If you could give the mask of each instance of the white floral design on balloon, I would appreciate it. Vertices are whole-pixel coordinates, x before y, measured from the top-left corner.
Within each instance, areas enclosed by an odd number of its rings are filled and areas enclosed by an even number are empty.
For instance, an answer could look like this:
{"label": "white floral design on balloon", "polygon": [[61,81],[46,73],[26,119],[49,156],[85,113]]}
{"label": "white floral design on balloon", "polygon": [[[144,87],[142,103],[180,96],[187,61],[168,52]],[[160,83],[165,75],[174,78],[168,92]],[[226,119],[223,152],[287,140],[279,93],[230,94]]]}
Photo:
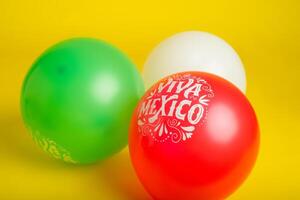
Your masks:
{"label": "white floral design on balloon", "polygon": [[[145,103],[143,108],[144,109],[140,108],[140,114],[137,123],[138,127],[138,131],[144,136],[150,136],[154,141],[163,143],[169,140],[174,143],[191,139],[197,126],[205,120],[207,111],[207,107],[211,99],[214,95],[210,85],[203,79],[196,77],[194,77],[190,74],[177,74],[165,80],[165,85],[169,86],[168,91],[173,89],[175,84],[179,81],[185,81],[189,80],[183,88],[187,90],[190,88],[185,86],[195,87],[195,83],[200,87],[198,93],[194,92],[188,93],[183,96],[187,97],[186,101],[194,103],[192,104],[197,104],[198,114],[198,120],[184,120],[179,116],[175,117],[176,115],[170,118],[170,110],[175,110],[175,108],[170,109],[170,105],[168,110],[164,110],[163,114],[160,115],[151,113],[149,114],[151,106],[150,105],[152,100],[161,98],[162,94],[160,93],[163,89],[158,87],[156,88],[154,87],[147,97],[144,100],[150,104]],[[190,112],[188,117],[192,118],[195,112]],[[174,96],[174,92],[168,96]],[[177,109],[183,107],[177,106],[176,110]],[[191,79],[193,80],[193,84],[189,84],[191,83]],[[181,90],[183,95],[184,90]],[[199,93],[201,88],[201,94]],[[169,113],[168,115],[165,113]],[[176,98],[177,96],[173,97]]]}

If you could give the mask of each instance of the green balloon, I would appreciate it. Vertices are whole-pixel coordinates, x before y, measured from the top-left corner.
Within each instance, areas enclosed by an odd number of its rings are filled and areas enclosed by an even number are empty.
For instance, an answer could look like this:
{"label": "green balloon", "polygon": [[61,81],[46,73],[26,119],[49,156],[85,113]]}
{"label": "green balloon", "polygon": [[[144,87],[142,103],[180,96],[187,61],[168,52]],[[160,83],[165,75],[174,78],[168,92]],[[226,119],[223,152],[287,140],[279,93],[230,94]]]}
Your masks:
{"label": "green balloon", "polygon": [[42,54],[33,65],[24,80],[21,97],[21,109],[23,118],[35,141],[47,152],[55,158],[74,163],[92,163],[110,156],[119,151],[126,146],[128,139],[128,127],[130,123],[131,115],[139,99],[143,95],[144,89],[142,81],[136,68],[126,55],[116,48],[104,42],[94,39],[82,38],[64,41],[55,45]]}

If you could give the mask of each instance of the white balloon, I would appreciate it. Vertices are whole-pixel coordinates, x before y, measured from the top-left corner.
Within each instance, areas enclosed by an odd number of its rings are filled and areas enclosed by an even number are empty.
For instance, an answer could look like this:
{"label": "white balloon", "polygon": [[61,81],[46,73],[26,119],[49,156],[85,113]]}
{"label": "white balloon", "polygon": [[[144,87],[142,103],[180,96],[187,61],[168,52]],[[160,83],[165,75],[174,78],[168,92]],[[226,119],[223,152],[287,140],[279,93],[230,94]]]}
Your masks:
{"label": "white balloon", "polygon": [[224,78],[236,85],[241,91],[245,93],[246,87],[246,79],[243,65],[238,55],[232,47],[222,39],[209,33],[197,31],[190,31],[188,32],[183,32],[170,37],[159,44],[152,52],[149,56],[144,66],[143,75],[144,82],[147,89],[160,79],[171,74],[186,71],[201,71],[214,74]]}

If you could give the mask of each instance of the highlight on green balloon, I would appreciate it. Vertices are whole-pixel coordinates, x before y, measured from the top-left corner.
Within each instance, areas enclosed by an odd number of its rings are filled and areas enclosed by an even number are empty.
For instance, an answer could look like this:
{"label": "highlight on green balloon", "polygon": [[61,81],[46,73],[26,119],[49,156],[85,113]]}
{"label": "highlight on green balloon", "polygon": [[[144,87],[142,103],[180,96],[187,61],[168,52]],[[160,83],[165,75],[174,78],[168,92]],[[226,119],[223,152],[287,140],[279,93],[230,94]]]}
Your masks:
{"label": "highlight on green balloon", "polygon": [[128,141],[128,127],[130,123],[131,115],[138,101],[144,92],[144,88],[142,80],[137,69],[130,59],[117,48],[105,42],[96,39],[88,38],[76,38],[61,42],[51,47],[42,54],[34,63],[28,73],[24,81],[21,96],[21,110],[24,122],[38,145],[53,157],[59,159],[72,163],[93,163],[97,161],[102,160],[118,152],[126,146]]}

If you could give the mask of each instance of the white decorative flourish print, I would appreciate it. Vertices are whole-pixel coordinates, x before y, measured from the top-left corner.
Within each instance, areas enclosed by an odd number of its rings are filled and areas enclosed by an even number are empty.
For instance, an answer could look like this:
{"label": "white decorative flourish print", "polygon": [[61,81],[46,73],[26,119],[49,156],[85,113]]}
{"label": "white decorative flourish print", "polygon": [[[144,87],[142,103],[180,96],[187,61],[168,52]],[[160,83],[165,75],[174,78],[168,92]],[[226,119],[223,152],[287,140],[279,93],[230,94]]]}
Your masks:
{"label": "white decorative flourish print", "polygon": [[205,120],[207,113],[207,108],[211,99],[214,95],[211,86],[204,79],[188,74],[178,74],[172,76],[169,78],[164,80],[159,84],[153,87],[149,93],[149,95],[144,98],[138,110],[138,131],[144,136],[150,136],[154,141],[164,143],[162,142],[170,141],[176,143],[190,139],[193,135],[197,126],[201,124]]}

